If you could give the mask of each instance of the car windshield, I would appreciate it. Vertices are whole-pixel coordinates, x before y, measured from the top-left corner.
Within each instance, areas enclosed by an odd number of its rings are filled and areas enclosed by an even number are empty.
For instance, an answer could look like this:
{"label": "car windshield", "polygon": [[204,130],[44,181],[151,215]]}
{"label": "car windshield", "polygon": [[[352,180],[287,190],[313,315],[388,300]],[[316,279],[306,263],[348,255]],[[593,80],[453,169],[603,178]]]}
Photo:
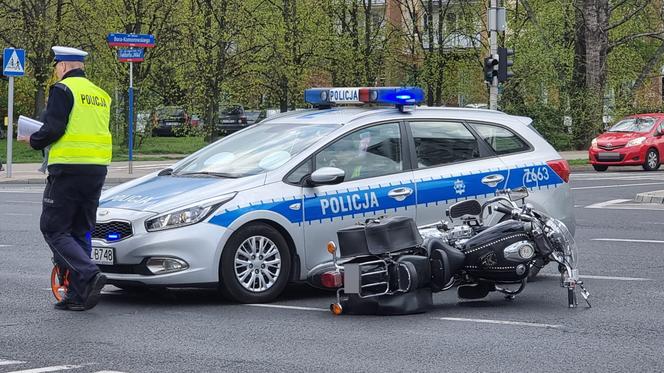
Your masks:
{"label": "car windshield", "polygon": [[655,124],[655,118],[628,118],[620,121],[609,129],[608,132],[649,132]]}
{"label": "car windshield", "polygon": [[237,115],[241,114],[243,110],[242,106],[236,105],[238,106],[233,106],[222,109],[222,115]]}
{"label": "car windshield", "polygon": [[310,146],[327,134],[340,127],[340,124],[274,124],[269,123],[254,126],[210,145],[202,151],[186,159],[182,166],[173,171],[174,175],[208,175],[235,178],[260,174],[277,168],[288,162],[291,158]]}

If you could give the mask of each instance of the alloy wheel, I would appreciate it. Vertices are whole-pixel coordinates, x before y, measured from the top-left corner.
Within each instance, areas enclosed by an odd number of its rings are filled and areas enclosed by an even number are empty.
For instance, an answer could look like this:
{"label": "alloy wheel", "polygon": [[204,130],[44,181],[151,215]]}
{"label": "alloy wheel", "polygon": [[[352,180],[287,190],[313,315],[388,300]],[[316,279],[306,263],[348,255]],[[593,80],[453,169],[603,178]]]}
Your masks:
{"label": "alloy wheel", "polygon": [[651,150],[652,151],[648,152],[648,156],[647,161],[649,168],[654,169],[657,167],[659,161],[658,160],[658,156],[656,152]]}
{"label": "alloy wheel", "polygon": [[262,292],[272,287],[276,282],[281,271],[281,257],[278,247],[273,241],[266,237],[262,236],[251,236],[242,242],[242,244],[237,248],[234,259],[235,274],[238,281],[245,289],[254,292]]}

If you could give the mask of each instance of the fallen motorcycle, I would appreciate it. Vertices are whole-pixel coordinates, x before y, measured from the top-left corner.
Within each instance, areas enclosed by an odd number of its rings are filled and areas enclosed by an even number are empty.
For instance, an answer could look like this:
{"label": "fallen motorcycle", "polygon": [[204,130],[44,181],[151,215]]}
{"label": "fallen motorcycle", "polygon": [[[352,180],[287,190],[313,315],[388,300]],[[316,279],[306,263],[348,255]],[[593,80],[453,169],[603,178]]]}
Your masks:
{"label": "fallen motorcycle", "polygon": [[[330,306],[332,313],[391,315],[425,312],[432,304],[432,293],[456,288],[460,299],[482,299],[492,292],[501,292],[511,301],[526,288],[528,273],[542,263],[557,262],[560,275],[560,286],[567,289],[569,308],[577,307],[578,290],[590,308],[589,294],[579,277],[577,265],[577,247],[572,235],[562,222],[535,210],[526,201],[527,189],[523,188],[519,190],[503,191],[483,204],[476,200],[465,200],[452,205],[446,213],[450,220],[418,228],[412,218],[400,217],[370,220],[363,224],[344,228],[337,232],[339,248],[331,241],[326,249],[332,254],[335,269],[322,274],[325,283],[337,289],[337,301]],[[492,226],[485,225],[483,217],[496,212],[504,214],[504,220]],[[521,208],[517,203],[518,199],[523,201]]]}

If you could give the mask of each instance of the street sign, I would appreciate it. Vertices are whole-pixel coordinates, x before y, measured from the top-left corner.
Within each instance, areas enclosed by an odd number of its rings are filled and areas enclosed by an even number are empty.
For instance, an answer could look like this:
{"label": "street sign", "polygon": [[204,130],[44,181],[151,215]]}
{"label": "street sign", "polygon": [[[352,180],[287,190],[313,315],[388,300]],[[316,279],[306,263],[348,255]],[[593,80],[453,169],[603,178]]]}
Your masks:
{"label": "street sign", "polygon": [[126,34],[112,33],[107,36],[107,42],[110,47],[144,47],[151,48],[155,46],[155,39],[154,35],[146,34]]}
{"label": "street sign", "polygon": [[118,49],[118,62],[140,62],[144,61],[144,49]]}
{"label": "street sign", "polygon": [[5,47],[3,55],[3,75],[8,76],[23,76],[25,73],[25,50],[22,49],[6,48]]}

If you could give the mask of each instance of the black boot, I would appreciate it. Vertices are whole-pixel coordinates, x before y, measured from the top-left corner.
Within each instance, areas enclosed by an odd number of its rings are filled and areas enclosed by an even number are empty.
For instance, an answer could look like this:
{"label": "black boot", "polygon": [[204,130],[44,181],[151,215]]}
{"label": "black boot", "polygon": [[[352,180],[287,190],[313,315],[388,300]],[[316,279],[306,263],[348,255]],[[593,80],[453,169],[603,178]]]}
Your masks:
{"label": "black boot", "polygon": [[66,295],[63,299],[58,302],[54,304],[54,308],[58,310],[84,311],[85,310],[85,306],[81,303],[80,303],[70,300]]}

